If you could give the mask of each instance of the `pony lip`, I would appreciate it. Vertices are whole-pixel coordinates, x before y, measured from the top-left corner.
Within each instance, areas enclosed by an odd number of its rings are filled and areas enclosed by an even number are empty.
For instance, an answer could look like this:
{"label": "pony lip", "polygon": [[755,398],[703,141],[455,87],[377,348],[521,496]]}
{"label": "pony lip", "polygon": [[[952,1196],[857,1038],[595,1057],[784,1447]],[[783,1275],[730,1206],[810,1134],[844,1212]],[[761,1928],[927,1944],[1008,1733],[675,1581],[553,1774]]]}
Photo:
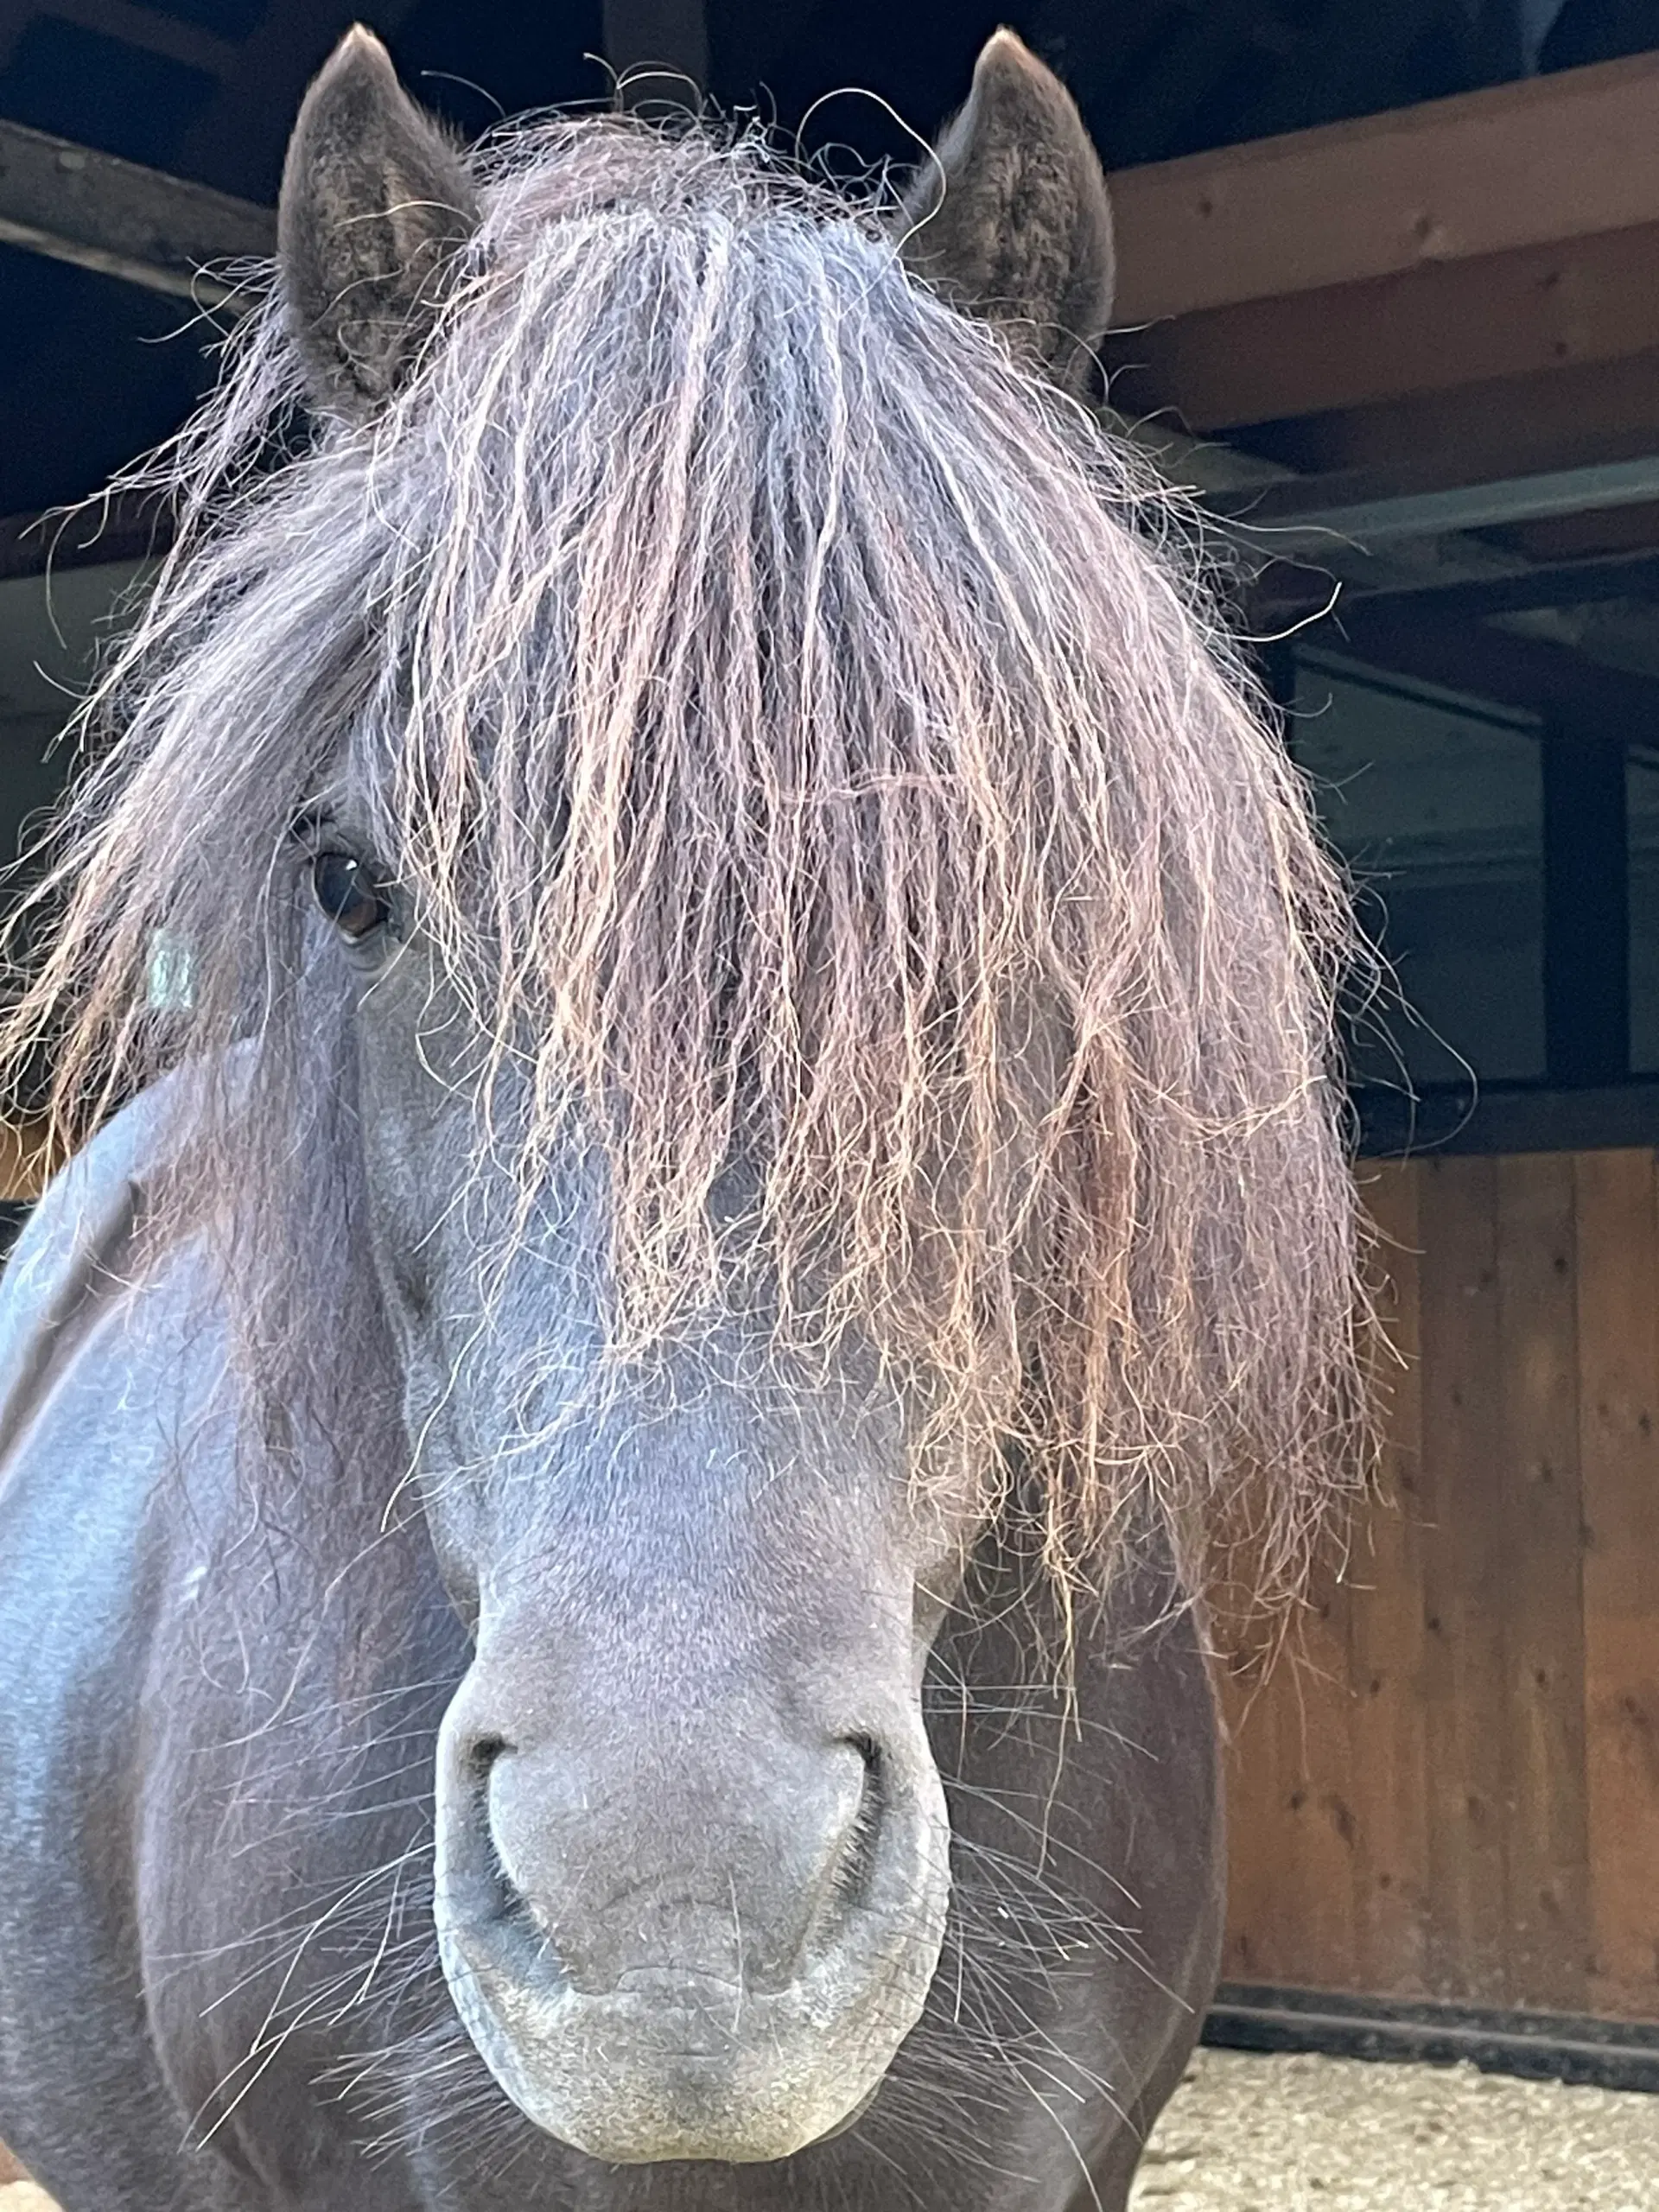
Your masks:
{"label": "pony lip", "polygon": [[530,1986],[501,1970],[489,1942],[475,1947],[452,1934],[441,1942],[453,1996],[468,2034],[502,2089],[535,2125],[590,2156],[621,2164],[686,2159],[754,2164],[788,2157],[853,2126],[878,2094],[893,2047],[918,2016],[932,1967],[886,1985],[874,2015],[848,1999],[844,1967],[821,1968],[781,1994],[743,1997],[719,1976],[649,1968],[649,1985],[597,1996]]}

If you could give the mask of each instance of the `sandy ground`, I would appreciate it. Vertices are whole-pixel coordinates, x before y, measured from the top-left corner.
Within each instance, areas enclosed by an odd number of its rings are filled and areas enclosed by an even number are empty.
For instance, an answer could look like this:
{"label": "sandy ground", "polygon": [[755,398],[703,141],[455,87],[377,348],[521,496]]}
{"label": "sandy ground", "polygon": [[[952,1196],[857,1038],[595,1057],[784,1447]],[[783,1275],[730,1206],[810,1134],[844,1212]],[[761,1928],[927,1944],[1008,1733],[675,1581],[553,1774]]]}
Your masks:
{"label": "sandy ground", "polygon": [[[1267,2057],[1203,2050],[1154,2133],[1131,2198],[1134,2212],[1659,2212],[1659,2096],[1520,2082],[1459,2068],[1376,2064],[1301,2056]],[[29,2183],[0,2187],[0,2212],[55,2212],[49,2198]]]}
{"label": "sandy ground", "polygon": [[1154,2133],[1130,2200],[1135,2212],[1659,2212],[1659,2096],[1528,2082],[1458,2069],[1202,2050]]}

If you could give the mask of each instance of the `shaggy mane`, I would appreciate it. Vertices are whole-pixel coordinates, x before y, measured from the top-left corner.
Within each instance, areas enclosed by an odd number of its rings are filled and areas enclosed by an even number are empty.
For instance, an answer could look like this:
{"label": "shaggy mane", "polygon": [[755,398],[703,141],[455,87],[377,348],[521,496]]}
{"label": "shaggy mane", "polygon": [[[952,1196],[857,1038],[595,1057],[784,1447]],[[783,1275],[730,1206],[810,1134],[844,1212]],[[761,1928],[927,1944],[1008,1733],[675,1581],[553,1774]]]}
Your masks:
{"label": "shaggy mane", "polygon": [[486,156],[484,224],[416,372],[375,424],[298,435],[301,370],[274,296],[244,319],[217,397],[142,475],[181,516],[175,547],[83,713],[97,757],[68,813],[50,883],[52,938],[3,1039],[13,1071],[48,1048],[61,1141],[76,1144],[135,1086],[188,1069],[192,1169],[171,1191],[169,1235],[235,1198],[247,1250],[230,1277],[251,1356],[274,1373],[330,1320],[324,1273],[352,1142],[347,998],[290,833],[346,760],[371,798],[374,835],[477,1041],[464,1077],[527,1202],[579,1126],[608,1161],[612,1357],[626,1363],[709,1316],[758,1258],[775,1291],[778,1340],[823,1353],[852,1331],[929,1386],[933,1440],[1034,1480],[1050,1566],[1093,1578],[1149,1499],[1191,1567],[1205,1534],[1253,1516],[1272,1579],[1343,1464],[1357,1421],[1354,1198],[1338,1134],[1331,1004],[1349,923],[1294,772],[1158,524],[1164,495],[1128,452],[906,276],[878,215],[823,196],[759,150],[601,120],[521,130]]}

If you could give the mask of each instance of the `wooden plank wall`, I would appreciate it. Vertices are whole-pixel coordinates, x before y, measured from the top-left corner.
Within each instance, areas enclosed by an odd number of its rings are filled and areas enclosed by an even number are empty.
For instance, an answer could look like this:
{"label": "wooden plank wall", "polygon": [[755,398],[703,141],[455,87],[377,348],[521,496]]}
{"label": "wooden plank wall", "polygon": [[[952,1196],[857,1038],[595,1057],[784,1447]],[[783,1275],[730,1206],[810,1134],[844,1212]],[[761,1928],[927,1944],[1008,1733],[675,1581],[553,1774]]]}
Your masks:
{"label": "wooden plank wall", "polygon": [[48,1147],[44,1123],[36,1122],[0,1122],[0,1201],[31,1202],[39,1196],[47,1179]]}
{"label": "wooden plank wall", "polygon": [[1645,1149],[1364,1165],[1365,1194],[1383,1238],[1385,1318],[1404,1363],[1395,1376],[1385,1469],[1390,1500],[1363,1516],[1343,1575],[1328,1577],[1303,1631],[1244,1703],[1231,1751],[1232,1895],[1224,1972],[1229,1980],[1659,2021],[1659,1158]]}

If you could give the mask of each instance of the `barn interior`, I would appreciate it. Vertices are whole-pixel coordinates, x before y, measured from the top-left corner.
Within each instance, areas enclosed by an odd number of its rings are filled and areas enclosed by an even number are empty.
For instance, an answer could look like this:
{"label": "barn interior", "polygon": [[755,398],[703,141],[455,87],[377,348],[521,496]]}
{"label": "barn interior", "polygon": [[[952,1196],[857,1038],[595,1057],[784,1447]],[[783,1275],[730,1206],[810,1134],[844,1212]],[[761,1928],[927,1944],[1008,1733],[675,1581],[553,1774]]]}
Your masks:
{"label": "barn interior", "polygon": [[[1266,1688],[1236,1682],[1234,1906],[1217,2036],[1273,2045],[1426,2050],[1659,2088],[1659,0],[915,0],[901,11],[854,0],[384,0],[372,16],[410,88],[467,135],[544,105],[708,96],[724,115],[754,113],[837,176],[905,164],[963,94],[978,45],[1004,19],[1066,78],[1112,173],[1122,266],[1101,404],[1205,505],[1230,592],[1391,978],[1349,1010],[1357,1171],[1382,1230],[1383,1300],[1402,1353],[1389,1412],[1388,1492],[1319,1591],[1300,1654]],[[96,644],[143,578],[167,518],[131,501],[82,507],[114,473],[179,427],[207,386],[234,293],[223,264],[267,251],[285,134],[306,82],[354,11],[331,0],[0,0],[0,846],[19,852],[67,768],[58,735]]]}

